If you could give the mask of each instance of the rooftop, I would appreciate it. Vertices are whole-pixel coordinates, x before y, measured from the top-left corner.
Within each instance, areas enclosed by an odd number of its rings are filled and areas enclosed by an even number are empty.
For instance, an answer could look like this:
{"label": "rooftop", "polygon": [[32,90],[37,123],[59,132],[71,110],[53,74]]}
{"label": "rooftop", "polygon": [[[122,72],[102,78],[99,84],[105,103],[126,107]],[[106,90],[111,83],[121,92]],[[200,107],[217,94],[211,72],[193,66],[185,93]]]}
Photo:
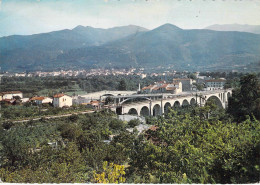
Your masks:
{"label": "rooftop", "polygon": [[227,80],[221,79],[213,79],[209,80],[206,80],[206,82],[225,82]]}
{"label": "rooftop", "polygon": [[59,98],[64,96],[64,94],[62,93],[58,94],[56,94],[52,97],[56,98]]}
{"label": "rooftop", "polygon": [[11,94],[19,94],[23,92],[19,91],[7,91],[5,92],[0,92],[0,95]]}

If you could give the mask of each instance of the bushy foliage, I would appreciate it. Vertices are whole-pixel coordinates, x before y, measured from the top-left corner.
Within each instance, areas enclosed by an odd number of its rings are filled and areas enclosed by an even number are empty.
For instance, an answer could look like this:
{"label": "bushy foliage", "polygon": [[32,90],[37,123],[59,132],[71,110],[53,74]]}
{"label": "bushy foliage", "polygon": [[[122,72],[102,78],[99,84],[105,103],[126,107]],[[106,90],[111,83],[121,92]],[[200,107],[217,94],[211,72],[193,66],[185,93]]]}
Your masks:
{"label": "bushy foliage", "polygon": [[[228,120],[222,121],[209,119],[205,117],[201,117],[200,114],[192,114],[188,113],[179,115],[173,109],[167,116],[167,118],[160,117],[156,123],[158,129],[155,131],[149,131],[147,136],[148,142],[143,141],[134,149],[138,152],[132,154],[130,165],[133,173],[142,177],[146,177],[150,175],[154,176],[162,183],[183,183],[184,175],[188,183],[246,183],[259,181],[259,162],[255,159],[259,158],[260,134],[260,128],[259,121],[249,119],[239,124],[231,122]],[[198,113],[204,111],[196,108]]]}
{"label": "bushy foliage", "polygon": [[[82,115],[72,115],[68,117],[51,119],[32,120],[24,123],[6,122],[0,126],[0,177],[3,182],[44,183],[69,183],[104,182],[151,183],[253,183],[260,181],[259,177],[260,169],[259,165],[260,141],[260,124],[256,118],[258,109],[257,98],[259,91],[255,91],[255,87],[251,88],[255,78],[242,78],[239,93],[234,92],[234,98],[233,103],[229,104],[229,115],[223,109],[219,109],[213,102],[209,102],[203,107],[188,107],[176,109],[169,109],[168,113],[162,116],[149,118],[146,119],[148,124],[154,125],[153,129],[149,129],[139,135],[135,132],[131,133],[127,131],[127,127],[134,127],[140,123],[136,120],[131,121],[127,124],[117,119],[116,114],[108,110]],[[30,107],[24,110],[18,106],[14,108],[10,107],[9,114],[18,116],[25,114],[36,114],[37,109]],[[243,113],[242,120],[234,111],[241,101],[239,110]],[[249,80],[250,87],[242,87],[242,83]],[[52,109],[58,114],[60,109]],[[250,101],[254,106],[249,106]],[[112,141],[108,139],[113,137]]]}
{"label": "bushy foliage", "polygon": [[99,174],[94,171],[94,182],[101,183],[116,183],[116,184],[120,183],[124,183],[125,181],[125,177],[123,177],[125,174],[124,167],[123,165],[119,165],[111,163],[110,162],[109,166],[106,160],[103,164],[103,172]]}
{"label": "bushy foliage", "polygon": [[240,79],[240,86],[237,88],[233,90],[232,95],[229,99],[228,111],[237,121],[241,121],[245,120],[247,115],[251,116],[251,119],[254,115],[258,119],[260,119],[260,82],[256,75],[254,74],[250,74],[248,75],[242,76]]}

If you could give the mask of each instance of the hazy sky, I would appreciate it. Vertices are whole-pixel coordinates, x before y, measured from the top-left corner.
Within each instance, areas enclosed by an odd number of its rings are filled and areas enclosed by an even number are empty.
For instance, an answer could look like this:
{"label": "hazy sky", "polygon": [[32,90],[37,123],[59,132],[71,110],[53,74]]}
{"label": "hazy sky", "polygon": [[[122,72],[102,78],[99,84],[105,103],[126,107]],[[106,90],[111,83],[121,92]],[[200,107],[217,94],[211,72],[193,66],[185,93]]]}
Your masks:
{"label": "hazy sky", "polygon": [[26,35],[64,29],[71,29],[78,25],[106,28],[131,24],[141,26],[150,29],[152,29],[166,23],[170,23],[185,29],[195,28],[202,28],[214,24],[231,24],[235,23],[242,24],[260,25],[260,0],[0,0],[0,37],[15,34]]}

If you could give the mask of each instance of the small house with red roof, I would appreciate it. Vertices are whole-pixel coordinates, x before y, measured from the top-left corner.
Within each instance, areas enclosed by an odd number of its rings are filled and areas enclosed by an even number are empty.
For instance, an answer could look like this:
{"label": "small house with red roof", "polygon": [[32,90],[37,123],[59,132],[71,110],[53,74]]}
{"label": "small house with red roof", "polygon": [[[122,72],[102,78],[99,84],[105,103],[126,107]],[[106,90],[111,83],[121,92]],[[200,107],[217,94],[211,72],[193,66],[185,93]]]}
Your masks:
{"label": "small house with red roof", "polygon": [[23,98],[23,93],[20,91],[8,91],[4,92],[0,92],[0,101],[6,99],[11,99],[11,100],[15,98],[13,97],[17,97],[20,96],[18,97]]}
{"label": "small house with red roof", "polygon": [[181,82],[167,83],[164,81],[160,81],[162,82],[156,82],[154,85],[150,85],[146,87],[142,88],[142,92],[145,93],[167,93],[176,94],[182,92],[182,84]]}
{"label": "small house with red roof", "polygon": [[53,97],[53,106],[56,107],[61,107],[68,106],[68,107],[72,106],[72,97],[69,96],[62,93],[58,94],[55,94]]}
{"label": "small house with red roof", "polygon": [[52,98],[40,96],[41,97],[33,97],[29,100],[32,102],[36,103],[38,105],[52,103],[53,99]]}

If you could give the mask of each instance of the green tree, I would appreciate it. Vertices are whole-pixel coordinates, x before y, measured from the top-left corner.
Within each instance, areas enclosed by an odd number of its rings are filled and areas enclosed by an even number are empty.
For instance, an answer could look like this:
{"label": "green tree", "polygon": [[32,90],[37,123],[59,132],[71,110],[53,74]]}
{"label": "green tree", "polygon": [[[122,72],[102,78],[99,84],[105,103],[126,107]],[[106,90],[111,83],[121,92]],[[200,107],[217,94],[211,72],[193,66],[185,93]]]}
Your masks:
{"label": "green tree", "polygon": [[251,116],[252,117],[253,115],[257,117],[257,119],[260,119],[259,107],[260,99],[260,84],[258,79],[255,74],[247,74],[249,75],[242,76],[240,79],[240,87],[232,91],[232,97],[229,98],[228,108],[228,112],[232,115],[239,121],[245,120],[247,115]]}
{"label": "green tree", "polygon": [[195,83],[193,83],[193,86],[197,88],[196,89],[200,91],[203,90],[204,86],[203,84]]}
{"label": "green tree", "polygon": [[[259,135],[260,126],[258,121],[249,119],[239,124],[230,122],[230,120],[219,121],[219,119],[211,119],[206,116],[200,117],[200,110],[192,114],[190,113],[179,114],[171,109],[167,116],[159,118],[155,123],[158,128],[154,131],[150,130],[146,132],[146,136],[134,147],[134,151],[131,155],[130,168],[130,173],[143,177],[154,176],[162,183],[246,183],[259,181],[259,165],[256,160],[260,142]],[[212,112],[215,110],[202,110],[205,112]]]}
{"label": "green tree", "polygon": [[124,174],[125,176],[125,170],[123,165],[119,165],[111,163],[108,166],[108,162],[106,160],[103,164],[103,172],[99,174],[94,171],[94,182],[101,183],[116,183],[116,184],[120,183],[124,183],[126,179],[125,180]]}
{"label": "green tree", "polygon": [[118,90],[119,90],[123,91],[127,89],[126,86],[126,82],[123,78],[122,81],[121,79],[118,86]]}

